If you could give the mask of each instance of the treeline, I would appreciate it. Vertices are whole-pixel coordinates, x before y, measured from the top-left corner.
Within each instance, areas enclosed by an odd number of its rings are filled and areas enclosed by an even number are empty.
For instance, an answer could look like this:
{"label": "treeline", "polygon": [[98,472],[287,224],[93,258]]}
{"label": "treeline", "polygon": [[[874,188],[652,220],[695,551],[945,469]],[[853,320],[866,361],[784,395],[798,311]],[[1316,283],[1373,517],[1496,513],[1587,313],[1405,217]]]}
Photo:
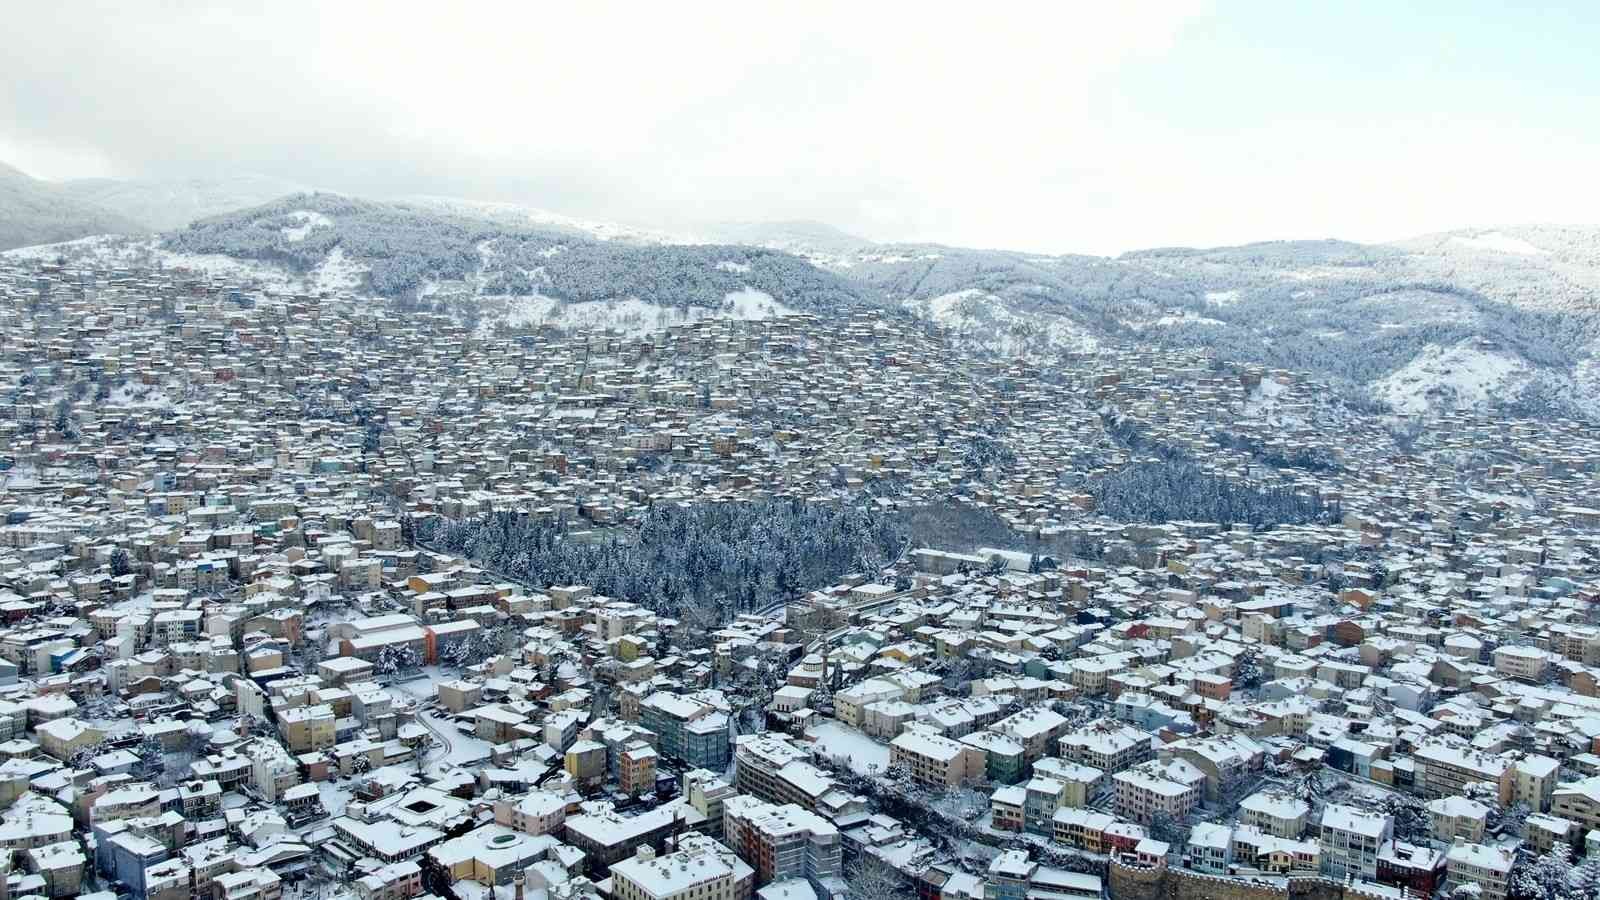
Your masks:
{"label": "treeline", "polygon": [[1158,523],[1174,521],[1216,522],[1226,526],[1241,524],[1260,526],[1328,521],[1339,516],[1338,508],[1306,494],[1281,487],[1263,488],[1234,482],[1181,460],[1133,463],[1117,472],[1090,480],[1084,488],[1095,498],[1098,513],[1118,521]]}
{"label": "treeline", "polygon": [[1342,468],[1335,457],[1327,448],[1311,446],[1292,448],[1270,447],[1260,440],[1246,435],[1218,430],[1210,436],[1222,447],[1248,453],[1256,460],[1274,468],[1292,468],[1315,472],[1336,472]]}
{"label": "treeline", "polygon": [[418,538],[443,550],[467,556],[498,573],[539,586],[585,584],[605,595],[635,602],[668,616],[711,614],[718,622],[835,582],[851,572],[875,573],[902,552],[907,540],[903,524],[869,506],[815,504],[774,500],[743,503],[658,504],[646,512],[633,541],[614,538],[598,543],[570,539],[566,523],[507,511],[455,523],[437,519],[419,529]]}
{"label": "treeline", "polygon": [[[879,304],[875,290],[817,268],[799,257],[763,248],[711,245],[639,245],[593,240],[570,232],[518,227],[401,203],[377,203],[323,194],[301,194],[250,210],[200,221],[166,237],[166,246],[175,251],[216,254],[274,263],[302,273],[314,269],[337,247],[351,260],[369,266],[368,285],[375,295],[410,300],[429,281],[456,282],[481,277],[485,294],[542,295],[569,302],[636,298],[664,306],[720,309],[728,294],[748,289],[766,292],[781,304],[798,310],[824,312]],[[326,216],[332,224],[305,228],[303,210]]]}
{"label": "treeline", "polygon": [[[896,299],[924,300],[975,290],[997,297],[1011,314],[1036,317],[1038,342],[1021,325],[990,314],[994,334],[1043,348],[1046,327],[1064,321],[1106,339],[1181,348],[1208,347],[1224,359],[1313,373],[1357,391],[1402,368],[1431,345],[1446,348],[1484,338],[1538,370],[1570,374],[1600,336],[1600,313],[1577,297],[1563,309],[1525,308],[1506,301],[1515,295],[1559,290],[1563,285],[1547,276],[1528,283],[1521,271],[1507,268],[1499,282],[1480,273],[1442,272],[1431,258],[1396,248],[1329,241],[1279,242],[1210,250],[1171,249],[1143,251],[1112,259],[1077,256],[1046,257],[1017,253],[915,245],[876,247],[880,260],[860,262],[846,272]],[[1533,415],[1571,414],[1576,405],[1540,387],[1517,399],[1515,408]]]}

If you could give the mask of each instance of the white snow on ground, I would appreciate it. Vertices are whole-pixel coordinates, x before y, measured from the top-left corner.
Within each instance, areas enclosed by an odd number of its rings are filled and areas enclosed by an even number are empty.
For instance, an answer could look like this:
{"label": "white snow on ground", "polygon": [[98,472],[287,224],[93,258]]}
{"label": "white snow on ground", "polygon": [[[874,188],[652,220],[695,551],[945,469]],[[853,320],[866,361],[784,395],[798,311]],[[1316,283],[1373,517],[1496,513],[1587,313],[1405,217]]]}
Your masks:
{"label": "white snow on ground", "polygon": [[613,328],[628,334],[642,334],[682,320],[683,313],[675,308],[631,298],[628,299],[565,304],[560,308],[557,325],[568,328],[600,329]]}
{"label": "white snow on ground", "polygon": [[1034,350],[1088,352],[1098,347],[1098,341],[1089,331],[1068,318],[1040,313],[1017,314],[1010,310],[1004,298],[978,289],[969,289],[918,301],[908,301],[907,306],[913,312],[957,333],[963,340],[977,344],[1002,355],[1019,356]]}
{"label": "white snow on ground", "polygon": [[890,754],[889,748],[855,729],[836,720],[827,720],[807,730],[806,736],[812,739],[823,754],[829,756],[847,756],[852,769],[860,774],[882,773],[888,769]]}
{"label": "white snow on ground", "polygon": [[93,235],[69,241],[15,248],[0,252],[0,257],[7,257],[16,259],[49,261],[64,255],[70,256],[75,252],[92,252],[96,258],[104,259],[109,263],[132,257],[131,242],[124,237],[116,235]]}
{"label": "white snow on ground", "polygon": [[349,787],[330,780],[317,782],[320,801],[329,814],[331,818],[336,818],[344,814],[345,808],[350,799]]}
{"label": "white snow on ground", "polygon": [[797,314],[796,311],[784,305],[765,292],[747,288],[726,295],[725,302],[731,305],[731,316],[737,319],[760,320]]}
{"label": "white snow on ground", "polygon": [[1204,294],[1204,299],[1209,303],[1218,306],[1229,306],[1238,302],[1241,298],[1239,290],[1227,290],[1225,291],[1209,291]]}
{"label": "white snow on ground", "polygon": [[335,293],[357,291],[363,285],[364,277],[369,270],[368,266],[347,259],[342,247],[335,246],[324,259],[309,275],[310,288],[315,291]]}
{"label": "white snow on ground", "polygon": [[164,391],[153,386],[134,382],[130,382],[112,390],[106,400],[106,405],[156,409],[172,409],[176,404]]}
{"label": "white snow on ground", "polygon": [[1484,350],[1465,343],[1447,348],[1429,345],[1407,365],[1373,384],[1373,395],[1391,405],[1399,413],[1421,413],[1433,406],[1453,407],[1478,405],[1493,397],[1508,397],[1530,377],[1528,366],[1520,358],[1502,353]]}
{"label": "white snow on ground", "polygon": [[1501,502],[1524,510],[1531,511],[1535,510],[1537,505],[1533,498],[1519,495],[1500,492],[1493,492],[1478,490],[1470,490],[1469,492],[1475,499],[1486,502]]}
{"label": "white snow on ground", "polygon": [[[1168,326],[1180,324],[1201,324],[1224,325],[1228,324],[1218,319],[1198,315],[1190,311],[1186,311],[1180,314],[1172,314],[1161,316],[1148,324],[1155,326]],[[1132,326],[1137,330],[1145,326],[1136,324]]]}
{"label": "white snow on ground", "polygon": [[1472,237],[1454,236],[1450,238],[1451,242],[1475,249],[1512,254],[1532,256],[1548,255],[1548,251],[1542,249],[1524,240],[1497,231],[1486,233]]}
{"label": "white snow on ground", "polygon": [[292,290],[298,287],[298,281],[280,268],[267,264],[235,259],[224,255],[179,253],[162,248],[159,237],[136,239],[115,235],[98,235],[60,243],[5,250],[0,256],[20,259],[49,260],[64,256],[70,259],[82,256],[90,257],[100,264],[109,266],[137,264],[169,269],[186,269],[244,283],[253,283],[270,288]]}
{"label": "white snow on ground", "polygon": [[724,308],[691,307],[687,310],[633,299],[569,303],[545,296],[481,296],[479,302],[485,304],[483,329],[486,333],[498,322],[513,327],[529,327],[547,324],[561,328],[612,329],[631,335],[642,334],[672,325],[720,317],[748,320],[760,320],[792,315],[797,313],[765,292],[746,289],[726,294]]}
{"label": "white snow on ground", "polygon": [[497,220],[518,220],[535,225],[555,226],[580,231],[600,240],[616,240],[634,243],[667,245],[690,244],[699,242],[686,237],[646,228],[579,218],[541,209],[502,202],[485,202],[433,196],[414,196],[402,199],[459,214],[489,216]]}
{"label": "white snow on ground", "polygon": [[314,211],[306,210],[296,210],[287,215],[297,221],[300,225],[282,228],[281,232],[286,241],[297,242],[304,240],[315,228],[327,228],[332,227],[333,221],[325,215]]}
{"label": "white snow on ground", "polygon": [[[86,251],[104,265],[144,262],[166,269],[182,269],[278,291],[351,292],[360,289],[369,267],[346,259],[342,248],[335,247],[322,262],[302,278],[272,264],[234,258],[218,254],[177,253],[161,246],[159,238],[133,240],[113,235],[97,236],[59,244],[20,248],[4,252],[6,256],[31,259],[49,259]],[[297,231],[322,226],[318,221],[309,220]],[[327,222],[325,216],[307,211],[300,212]]]}
{"label": "white snow on ground", "polygon": [[460,767],[472,767],[489,759],[493,746],[488,742],[456,730],[453,723],[429,713],[420,713],[419,717],[427,720],[439,732],[444,734],[449,743],[449,751],[442,760],[435,761],[435,765],[441,762]]}
{"label": "white snow on ground", "polygon": [[551,317],[560,304],[556,299],[538,295],[504,298],[506,306],[505,313],[499,320],[512,327],[521,327],[536,326]]}
{"label": "white snow on ground", "polygon": [[733,273],[746,274],[751,270],[750,264],[727,260],[717,262],[715,267],[719,270]]}
{"label": "white snow on ground", "polygon": [[292,290],[299,282],[285,271],[270,265],[237,259],[219,254],[195,254],[170,251],[158,246],[153,250],[162,268],[178,268],[243,282],[253,281],[269,286]]}
{"label": "white snow on ground", "polygon": [[1273,376],[1264,377],[1246,400],[1243,413],[1247,417],[1255,417],[1272,418],[1277,406],[1277,399],[1288,390],[1287,386],[1277,381]]}

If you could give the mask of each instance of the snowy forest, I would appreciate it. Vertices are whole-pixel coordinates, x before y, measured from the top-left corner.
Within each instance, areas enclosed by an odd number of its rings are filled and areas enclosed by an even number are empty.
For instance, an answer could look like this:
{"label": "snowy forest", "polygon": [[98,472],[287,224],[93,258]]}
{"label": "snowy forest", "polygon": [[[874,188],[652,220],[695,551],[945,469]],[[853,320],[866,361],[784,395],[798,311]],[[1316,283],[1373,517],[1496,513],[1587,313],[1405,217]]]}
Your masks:
{"label": "snowy forest", "polygon": [[[895,301],[928,301],[966,291],[980,292],[991,314],[985,328],[1009,330],[1012,341],[1042,352],[1049,349],[1053,323],[1098,340],[1212,349],[1220,358],[1313,373],[1359,388],[1397,371],[1427,349],[1483,340],[1530,366],[1535,376],[1504,403],[1508,411],[1527,416],[1592,415],[1597,412],[1571,380],[1573,369],[1591,356],[1600,328],[1589,285],[1567,281],[1560,272],[1497,261],[1493,266],[1415,253],[1404,248],[1333,241],[1267,243],[1207,250],[1175,249],[1140,251],[1116,258],[1040,255],[925,245],[880,245],[846,272]],[[1530,294],[1562,301],[1540,309],[1518,304]],[[970,338],[982,345],[995,337],[978,333]]]}
{"label": "snowy forest", "polygon": [[[649,245],[597,240],[566,230],[514,226],[401,203],[379,203],[325,194],[298,194],[243,212],[201,220],[165,238],[168,249],[188,253],[215,254],[276,264],[303,273],[321,264],[336,247],[349,259],[369,266],[368,286],[377,295],[409,301],[428,283],[481,279],[484,294],[522,296],[537,294],[572,303],[638,297],[663,306],[719,308],[729,294],[749,289],[764,292],[783,305],[802,311],[836,312],[874,303],[875,293],[790,254],[756,247],[713,245]],[[326,224],[306,225],[305,212],[325,216]]]}
{"label": "snowy forest", "polygon": [[418,539],[446,551],[466,555],[500,575],[544,586],[578,583],[592,586],[598,593],[638,603],[666,615],[683,615],[691,605],[701,614],[710,603],[719,621],[789,599],[802,592],[835,583],[850,572],[874,573],[903,553],[907,539],[903,524],[868,507],[775,501],[743,503],[659,504],[650,508],[631,543],[616,538],[595,544],[567,538],[565,522],[503,511],[456,523],[437,521],[419,523]]}
{"label": "snowy forest", "polygon": [[[665,244],[598,240],[575,229],[458,214],[422,204],[366,201],[326,194],[296,194],[257,208],[202,220],[163,238],[169,250],[268,262],[305,274],[337,251],[367,269],[368,288],[408,309],[435,283],[467,285],[476,296],[542,296],[570,303],[636,298],[679,310],[720,308],[730,293],[754,289],[795,310],[834,316],[865,307],[930,311],[932,301],[965,293],[977,298],[959,337],[975,349],[1055,355],[1063,332],[1090,341],[1211,349],[1219,358],[1311,373],[1345,386],[1353,397],[1367,397],[1366,387],[1401,370],[1430,349],[1480,346],[1524,366],[1528,376],[1494,401],[1507,414],[1530,417],[1600,417],[1600,404],[1574,375],[1593,358],[1600,327],[1590,285],[1557,265],[1453,256],[1436,248],[1315,241],[1276,242],[1215,249],[1155,249],[1112,258],[966,249],[927,244],[877,245],[802,256],[749,245]],[[1559,233],[1539,239],[1578,244],[1575,253],[1589,253],[1581,235]]]}
{"label": "snowy forest", "polygon": [[1183,461],[1135,463],[1109,475],[1089,481],[1085,489],[1096,498],[1097,512],[1119,521],[1157,523],[1173,521],[1215,522],[1227,526],[1242,524],[1258,526],[1326,521],[1337,516],[1339,510],[1315,497],[1280,487],[1260,488],[1232,481]]}

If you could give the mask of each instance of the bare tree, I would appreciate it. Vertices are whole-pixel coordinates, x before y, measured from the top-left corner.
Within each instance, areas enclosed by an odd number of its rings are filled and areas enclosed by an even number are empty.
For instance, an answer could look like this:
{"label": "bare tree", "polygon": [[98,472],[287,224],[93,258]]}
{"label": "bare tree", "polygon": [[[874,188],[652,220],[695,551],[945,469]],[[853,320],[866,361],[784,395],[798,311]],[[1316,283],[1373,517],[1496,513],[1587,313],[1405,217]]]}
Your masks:
{"label": "bare tree", "polygon": [[850,900],[871,900],[904,895],[906,886],[906,879],[897,869],[871,853],[863,852],[844,872]]}

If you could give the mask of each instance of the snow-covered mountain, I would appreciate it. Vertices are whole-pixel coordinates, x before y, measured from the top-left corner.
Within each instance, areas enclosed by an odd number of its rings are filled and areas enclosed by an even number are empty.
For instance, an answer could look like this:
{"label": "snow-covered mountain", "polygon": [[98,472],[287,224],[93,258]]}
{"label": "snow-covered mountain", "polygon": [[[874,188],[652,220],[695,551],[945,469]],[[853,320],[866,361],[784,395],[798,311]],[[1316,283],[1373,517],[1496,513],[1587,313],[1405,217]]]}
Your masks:
{"label": "snow-covered mountain", "polygon": [[35,179],[16,169],[0,163],[0,250],[70,240],[89,235],[111,232],[138,233],[151,230],[142,224],[113,210],[79,198],[55,184]]}
{"label": "snow-covered mountain", "polygon": [[1272,242],[1221,248],[1158,248],[1114,257],[1047,255],[920,244],[877,244],[813,222],[717,225],[682,234],[579,219],[529,207],[434,198],[381,203],[329,194],[297,194],[148,239],[96,239],[20,252],[185,266],[268,289],[372,293],[496,326],[597,325],[643,330],[707,314],[765,315],[792,310],[837,316],[866,307],[901,311],[942,325],[974,350],[1045,362],[1115,344],[1207,347],[1225,359],[1317,373],[1401,412],[1496,405],[1520,413],[1600,415],[1600,228],[1544,227],[1469,229],[1378,246],[1328,240]]}
{"label": "snow-covered mountain", "polygon": [[795,247],[810,260],[882,292],[885,300],[951,327],[977,347],[996,353],[1040,357],[1083,350],[1097,342],[1211,347],[1220,357],[1287,369],[1309,371],[1358,387],[1402,411],[1496,404],[1521,412],[1600,413],[1600,228],[1504,228],[1461,231],[1388,246],[1334,241],[1275,242],[1213,249],[1172,248],[1133,252],[1118,257],[1054,256],[921,245],[867,245],[845,253]]}
{"label": "snow-covered mountain", "polygon": [[513,203],[476,201],[425,195],[398,197],[399,202],[453,216],[479,218],[519,228],[535,228],[567,233],[605,241],[651,245],[703,243],[690,237],[664,231],[582,218]]}
{"label": "snow-covered mountain", "polygon": [[581,325],[645,330],[704,316],[722,314],[753,318],[798,311],[833,314],[874,304],[875,292],[790,254],[746,245],[689,244],[562,217],[558,219],[522,207],[437,201],[383,203],[322,193],[293,195],[247,211],[205,219],[152,239],[102,237],[16,251],[13,255],[188,268],[263,290],[368,293],[393,299],[401,308],[446,311],[489,328],[543,325]]}
{"label": "snow-covered mountain", "polygon": [[58,186],[64,194],[115,212],[152,230],[168,230],[182,227],[196,220],[261,205],[282,196],[308,191],[306,186],[270,176],[247,174],[207,178],[165,179],[82,179],[63,182]]}

